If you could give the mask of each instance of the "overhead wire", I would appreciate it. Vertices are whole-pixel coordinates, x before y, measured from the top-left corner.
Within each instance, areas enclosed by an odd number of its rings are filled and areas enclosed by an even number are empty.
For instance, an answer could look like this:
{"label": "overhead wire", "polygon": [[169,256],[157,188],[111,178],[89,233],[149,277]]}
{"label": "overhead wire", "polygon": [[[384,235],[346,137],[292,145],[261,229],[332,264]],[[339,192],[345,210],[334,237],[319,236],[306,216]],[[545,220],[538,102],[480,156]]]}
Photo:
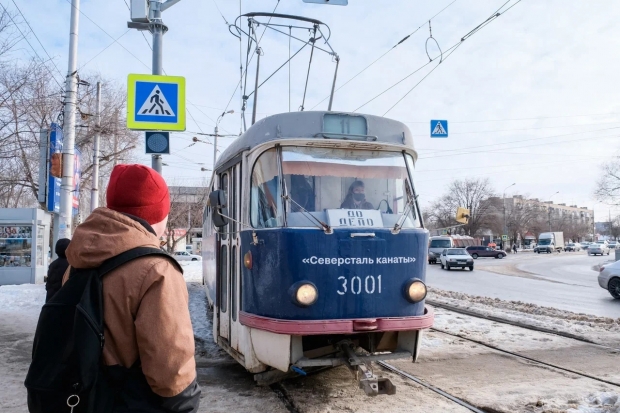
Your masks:
{"label": "overhead wire", "polygon": [[[434,15],[426,20],[412,32],[403,38],[397,43],[368,65],[349,79],[344,83],[334,90],[334,94],[360,75],[392,51],[397,47],[406,41],[418,31],[423,27],[425,27],[427,23],[439,15],[458,0],[454,0]],[[330,96],[328,95],[310,109],[311,110],[315,108],[329,98]]]}
{"label": "overhead wire", "polygon": [[[25,40],[41,63],[46,63],[39,55],[19,26],[15,21],[4,5],[0,3],[4,11],[20,33],[23,39]],[[46,69],[60,88],[62,89],[63,87],[57,79],[48,66],[44,64],[45,69]]]}
{"label": "overhead wire", "polygon": [[[620,112],[609,112],[611,113],[595,114],[574,115],[552,116],[537,117],[523,118],[516,118],[496,119],[478,120],[456,121],[450,121],[450,123],[481,123],[511,121],[534,120],[547,119],[566,118],[579,117],[602,116],[618,115]],[[414,124],[428,124],[428,120],[423,121],[403,121],[403,123]]]}
{"label": "overhead wire", "polygon": [[[434,59],[429,57],[429,62],[414,71],[416,72],[438,58],[441,59],[439,63],[417,83],[411,88],[394,104],[382,115],[384,116],[388,113],[425,80],[442,63],[462,44],[468,39],[483,28],[511,9],[523,0],[517,0],[515,4],[503,11],[502,10],[505,6],[513,0],[508,0],[495,12],[482,23],[477,26],[461,38],[459,42],[456,43],[444,52]],[[396,85],[392,85],[387,89],[374,97],[354,110],[354,112],[365,106],[383,94],[388,90],[392,89]],[[402,80],[396,83],[402,83]]]}
{"label": "overhead wire", "polygon": [[11,0],[18,11],[22,17],[39,44],[53,65],[60,76],[62,79],[63,77],[62,72],[60,71],[50,55],[38,37],[36,33],[33,29],[28,20],[22,12],[21,10],[16,3],[15,0]]}

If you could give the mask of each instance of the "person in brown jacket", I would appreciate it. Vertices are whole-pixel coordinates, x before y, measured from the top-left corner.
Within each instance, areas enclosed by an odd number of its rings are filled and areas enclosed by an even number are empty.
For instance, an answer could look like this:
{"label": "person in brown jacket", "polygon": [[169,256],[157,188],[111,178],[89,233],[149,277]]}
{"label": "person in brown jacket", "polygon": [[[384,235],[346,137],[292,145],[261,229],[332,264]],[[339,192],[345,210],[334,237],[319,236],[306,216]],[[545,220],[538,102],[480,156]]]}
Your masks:
{"label": "person in brown jacket", "polygon": [[[112,382],[117,381],[121,384],[115,398],[115,412],[197,412],[200,399],[200,389],[196,380],[194,337],[188,306],[188,291],[182,274],[165,257],[148,256],[134,259],[103,277],[104,324],[104,339],[103,358]],[[165,231],[170,205],[169,191],[164,179],[152,169],[141,165],[116,165],[112,172],[107,192],[107,208],[98,208],[77,228],[65,255],[70,265],[63,282],[68,279],[70,268],[96,268],[108,259],[136,247],[144,246],[160,248],[159,238]]]}

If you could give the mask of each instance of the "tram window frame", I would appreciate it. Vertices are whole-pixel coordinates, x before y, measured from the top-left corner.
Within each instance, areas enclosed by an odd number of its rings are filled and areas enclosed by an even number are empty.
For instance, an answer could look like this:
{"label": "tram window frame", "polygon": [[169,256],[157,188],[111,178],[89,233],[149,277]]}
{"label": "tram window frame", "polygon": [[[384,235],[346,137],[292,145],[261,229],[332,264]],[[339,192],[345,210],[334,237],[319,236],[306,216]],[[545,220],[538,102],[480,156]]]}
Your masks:
{"label": "tram window frame", "polygon": [[[230,188],[229,181],[230,177],[228,171],[227,171],[220,174],[220,183],[219,188],[225,192],[227,199],[227,205],[230,206],[230,200],[231,198],[229,188]],[[220,232],[220,236],[222,240],[227,240],[228,236],[227,232],[229,232],[231,223],[230,221],[227,226]]]}
{"label": "tram window frame", "polygon": [[237,293],[236,289],[237,283],[237,257],[238,253],[236,245],[233,245],[231,251],[231,269],[230,273],[231,277],[231,313],[233,321],[237,321]]}
{"label": "tram window frame", "polygon": [[228,279],[227,279],[229,263],[228,260],[228,245],[222,245],[220,248],[220,286],[219,291],[220,297],[219,308],[222,313],[226,313],[228,308]]}
{"label": "tram window frame", "polygon": [[[262,229],[274,228],[283,226],[283,222],[284,207],[282,199],[282,190],[281,175],[278,169],[278,160],[279,156],[277,148],[273,147],[266,150],[257,157],[252,167],[252,172],[250,176],[250,222],[253,228]],[[272,179],[257,184],[255,177],[257,176],[257,167],[261,169],[261,178],[264,171],[268,166],[275,168],[276,174]],[[273,202],[269,201],[268,196],[263,189],[270,189],[270,194]],[[267,209],[271,210],[271,215],[268,219],[265,213]],[[261,211],[262,211],[262,222],[258,222]],[[258,198],[260,190],[264,198]],[[274,188],[268,188],[269,184]],[[259,201],[262,205],[259,209]],[[267,225],[270,221],[273,225]]]}

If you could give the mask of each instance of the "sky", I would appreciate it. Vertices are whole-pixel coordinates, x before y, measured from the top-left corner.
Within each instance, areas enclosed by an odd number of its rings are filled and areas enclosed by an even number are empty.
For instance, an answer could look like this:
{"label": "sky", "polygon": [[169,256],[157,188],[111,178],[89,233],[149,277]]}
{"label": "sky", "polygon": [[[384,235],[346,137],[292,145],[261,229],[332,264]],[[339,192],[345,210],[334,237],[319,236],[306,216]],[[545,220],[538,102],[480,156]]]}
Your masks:
{"label": "sky", "polygon": [[[200,168],[212,168],[213,145],[191,142],[200,133],[213,133],[216,118],[225,110],[236,111],[221,118],[220,133],[237,135],[241,130],[239,80],[240,53],[245,61],[245,46],[227,30],[241,13],[274,11],[319,19],[331,28],[330,45],[340,58],[337,85],[333,110],[382,115],[404,122],[411,130],[419,157],[416,167],[416,187],[423,207],[444,194],[451,180],[468,177],[489,178],[498,194],[519,194],[565,204],[594,208],[597,222],[620,211],[594,200],[593,191],[603,163],[613,160],[620,150],[620,103],[617,99],[620,68],[620,5],[617,1],[515,0],[499,0],[349,0],[348,6],[307,4],[300,0],[182,0],[162,14],[169,31],[164,37],[163,67],[167,74],[186,77],[188,118],[186,133],[171,133],[171,155],[164,155],[164,177],[175,184],[198,185],[209,175]],[[123,85],[129,73],[151,73],[150,33],[127,29],[129,0],[82,0],[79,28],[78,65],[81,79],[98,73]],[[32,29],[29,40],[39,56],[49,55],[62,74],[67,71],[70,0],[0,0],[2,5],[14,11],[17,4]],[[304,109],[325,110],[335,66],[331,55],[318,51],[314,54]],[[259,89],[258,118],[289,111],[288,65]],[[262,37],[261,82],[289,57],[288,38],[269,29]],[[307,47],[291,62],[290,110],[300,109],[310,52]],[[430,119],[448,119],[449,138],[430,138]],[[497,11],[514,6],[464,41],[460,40]],[[33,57],[35,52],[23,41],[17,53]],[[235,138],[227,137],[218,142],[220,152]],[[249,85],[255,77],[255,59],[248,70]],[[439,49],[444,51],[441,65],[428,59],[439,55]],[[140,163],[151,164],[141,147]],[[296,35],[307,40],[309,32],[298,30]],[[246,119],[250,122],[252,105],[250,98]],[[293,54],[302,43],[292,40]],[[356,74],[379,58],[368,70]],[[407,76],[411,75],[384,93],[380,94]],[[245,17],[238,22],[246,29]],[[429,18],[433,40],[429,40]],[[321,39],[316,45],[328,47]],[[393,47],[408,34],[407,40]]]}

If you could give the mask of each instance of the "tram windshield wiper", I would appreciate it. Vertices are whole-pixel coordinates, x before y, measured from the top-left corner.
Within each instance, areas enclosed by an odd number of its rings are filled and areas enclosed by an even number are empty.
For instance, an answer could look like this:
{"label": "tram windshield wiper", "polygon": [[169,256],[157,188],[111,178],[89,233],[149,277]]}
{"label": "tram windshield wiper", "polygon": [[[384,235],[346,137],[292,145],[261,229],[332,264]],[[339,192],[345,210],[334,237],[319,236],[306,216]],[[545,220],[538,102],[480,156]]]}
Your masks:
{"label": "tram windshield wiper", "polygon": [[305,216],[316,223],[319,228],[324,230],[328,234],[333,233],[333,229],[330,226],[313,215],[302,206],[294,200],[287,194],[283,194],[282,197],[285,201],[289,201],[295,204]]}
{"label": "tram windshield wiper", "polygon": [[414,220],[416,219],[415,206],[416,201],[418,196],[414,196],[409,185],[405,185],[405,191],[407,195],[407,201],[404,209],[401,216],[391,231],[394,234],[398,234],[402,228],[402,227],[410,212],[412,212]]}

